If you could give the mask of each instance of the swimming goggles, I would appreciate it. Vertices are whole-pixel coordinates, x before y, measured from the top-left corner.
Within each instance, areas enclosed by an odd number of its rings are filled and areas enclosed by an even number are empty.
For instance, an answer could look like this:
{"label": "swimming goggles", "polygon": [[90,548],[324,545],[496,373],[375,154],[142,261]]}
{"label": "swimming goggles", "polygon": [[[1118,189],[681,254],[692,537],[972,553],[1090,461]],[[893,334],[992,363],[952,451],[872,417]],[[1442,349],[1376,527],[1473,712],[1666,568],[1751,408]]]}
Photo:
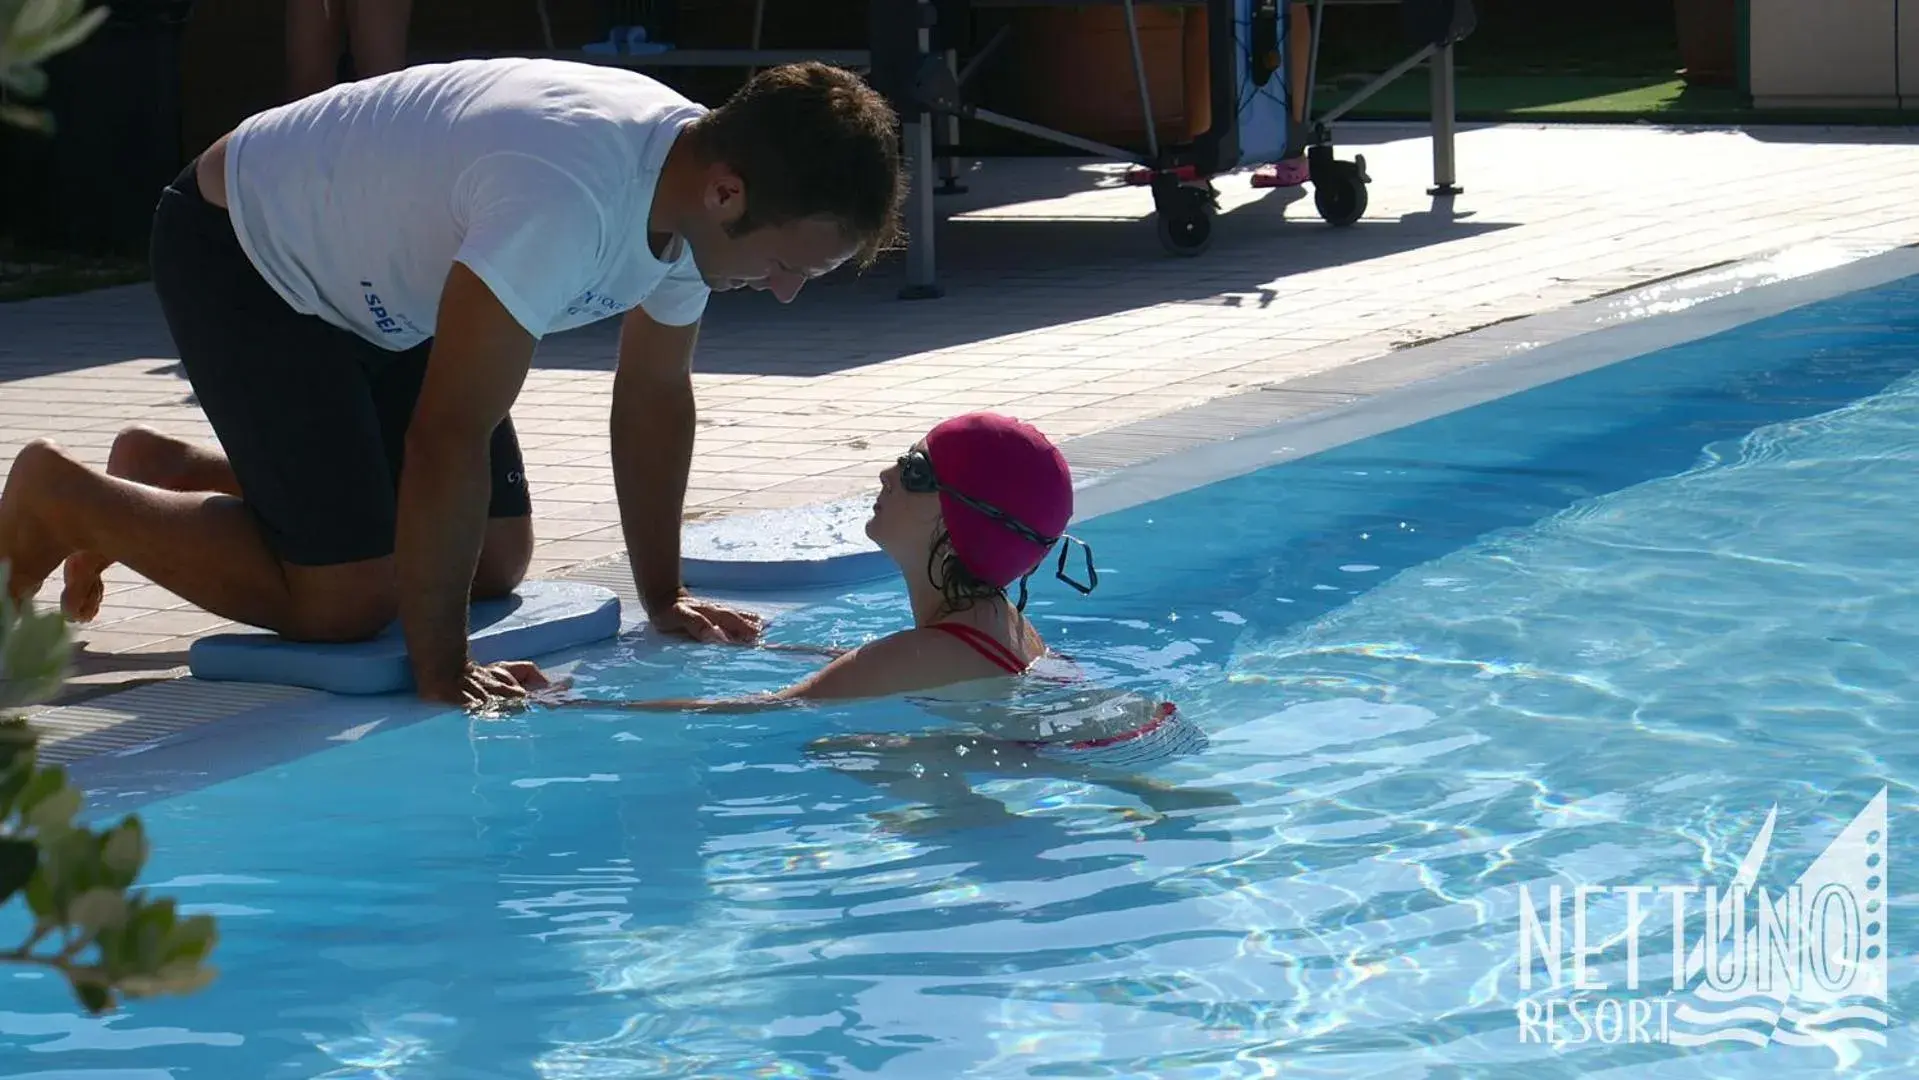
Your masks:
{"label": "swimming goggles", "polygon": [[[957,491],[939,480],[928,455],[917,447],[898,458],[901,485],[908,492],[920,494],[943,493],[1048,551],[1063,538],[1079,545],[1084,553],[1087,581],[1084,585],[1067,574],[1066,566],[1070,547],[1061,546],[1055,576],[1084,595],[1096,588],[1098,579],[1090,547],[1083,541],[1069,535],[1047,537],[1002,510]],[[1022,608],[1031,570],[1020,578]]]}

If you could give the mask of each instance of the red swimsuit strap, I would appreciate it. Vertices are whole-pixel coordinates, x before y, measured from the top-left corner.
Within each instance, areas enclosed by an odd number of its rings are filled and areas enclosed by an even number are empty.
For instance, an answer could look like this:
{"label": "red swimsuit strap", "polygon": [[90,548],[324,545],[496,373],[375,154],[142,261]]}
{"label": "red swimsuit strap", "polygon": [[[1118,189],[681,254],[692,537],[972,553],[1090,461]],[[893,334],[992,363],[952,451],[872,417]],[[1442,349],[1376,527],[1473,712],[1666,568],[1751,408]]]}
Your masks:
{"label": "red swimsuit strap", "polygon": [[1020,660],[1009,648],[977,628],[966,624],[947,622],[933,623],[930,628],[946,632],[964,642],[995,664],[1011,674],[1022,674],[1029,666]]}

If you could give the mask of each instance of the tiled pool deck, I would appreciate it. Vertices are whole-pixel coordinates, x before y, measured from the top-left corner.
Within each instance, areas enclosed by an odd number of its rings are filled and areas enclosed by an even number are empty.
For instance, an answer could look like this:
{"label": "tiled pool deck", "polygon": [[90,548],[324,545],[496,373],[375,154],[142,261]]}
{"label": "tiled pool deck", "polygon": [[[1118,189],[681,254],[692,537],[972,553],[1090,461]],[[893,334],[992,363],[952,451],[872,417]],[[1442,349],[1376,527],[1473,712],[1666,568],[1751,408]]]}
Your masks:
{"label": "tiled pool deck", "polygon": [[[941,200],[941,301],[898,302],[898,266],[814,286],[787,308],[760,294],[715,299],[696,361],[701,424],[688,505],[690,517],[825,501],[869,489],[877,470],[936,420],[971,408],[1000,408],[1040,423],[1084,467],[1152,453],[1156,440],[1230,435],[1231,411],[1181,409],[1263,388],[1282,391],[1280,412],[1348,399],[1477,359],[1474,348],[1401,350],[1703,268],[1814,242],[1849,253],[1919,242],[1919,133],[1912,130],[1670,130],[1647,127],[1467,127],[1458,138],[1461,197],[1430,199],[1430,144],[1419,127],[1349,125],[1341,131],[1341,156],[1363,152],[1374,180],[1367,219],[1348,231],[1323,226],[1304,192],[1254,192],[1242,177],[1222,178],[1224,216],[1211,252],[1192,260],[1163,256],[1146,221],[1150,195],[1110,184],[1106,167],[1054,160],[988,161],[970,175],[971,194]],[[97,466],[118,429],[131,423],[210,442],[148,288],[141,286],[0,306],[0,461],[33,436],[49,435]],[[514,415],[528,458],[539,538],[533,574],[551,576],[622,552],[606,442],[614,327],[608,323],[547,341]],[[183,672],[187,646],[224,623],[118,567],[99,620],[76,631],[84,652],[66,700]],[[1175,433],[1150,421],[1175,412],[1186,430]],[[57,604],[58,574],[41,599]]]}

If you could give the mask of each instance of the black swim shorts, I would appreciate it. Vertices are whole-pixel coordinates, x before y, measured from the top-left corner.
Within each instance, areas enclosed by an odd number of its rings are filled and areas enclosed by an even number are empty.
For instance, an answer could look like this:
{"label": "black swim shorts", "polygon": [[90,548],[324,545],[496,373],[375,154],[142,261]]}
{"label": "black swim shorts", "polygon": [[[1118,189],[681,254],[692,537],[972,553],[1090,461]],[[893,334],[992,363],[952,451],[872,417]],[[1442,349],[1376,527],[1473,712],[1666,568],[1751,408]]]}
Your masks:
{"label": "black swim shorts", "polygon": [[[234,234],[227,211],[203,199],[191,164],[159,198],[151,239],[152,278],[185,373],[235,472],[245,502],[259,522],[271,548],[285,562],[309,567],[384,557],[394,552],[398,487],[406,430],[424,379],[430,341],[397,354],[289,306],[252,266]],[[531,511],[520,448],[509,417],[494,431],[490,446],[491,518],[526,517]]]}

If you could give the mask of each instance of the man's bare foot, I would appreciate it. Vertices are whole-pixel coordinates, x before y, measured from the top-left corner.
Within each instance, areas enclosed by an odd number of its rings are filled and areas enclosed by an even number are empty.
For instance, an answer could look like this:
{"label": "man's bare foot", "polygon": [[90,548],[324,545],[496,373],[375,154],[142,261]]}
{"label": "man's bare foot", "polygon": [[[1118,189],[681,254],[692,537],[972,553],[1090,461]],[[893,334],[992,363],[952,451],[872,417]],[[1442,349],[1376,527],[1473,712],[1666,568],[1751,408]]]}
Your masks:
{"label": "man's bare foot", "polygon": [[[191,471],[208,472],[207,460],[214,462],[213,470],[222,474],[218,479],[226,481],[224,464],[213,455],[138,424],[119,432],[110,451],[106,470],[109,475],[142,484],[176,490]],[[104,597],[103,573],[112,565],[112,561],[95,553],[82,551],[70,555],[64,565],[64,587],[61,599],[62,612],[71,623],[86,623],[97,617]],[[212,485],[223,490],[232,484],[223,482]]]}
{"label": "man's bare foot", "polygon": [[0,497],[0,561],[9,564],[7,592],[17,605],[33,598],[52,571],[72,552],[63,549],[39,519],[45,499],[58,488],[58,472],[74,465],[52,441],[41,439],[28,443],[14,459]]}
{"label": "man's bare foot", "polygon": [[89,552],[78,552],[68,557],[64,565],[64,586],[60,602],[63,613],[70,623],[88,623],[97,616],[104,598],[104,572],[112,565],[110,560]]}

